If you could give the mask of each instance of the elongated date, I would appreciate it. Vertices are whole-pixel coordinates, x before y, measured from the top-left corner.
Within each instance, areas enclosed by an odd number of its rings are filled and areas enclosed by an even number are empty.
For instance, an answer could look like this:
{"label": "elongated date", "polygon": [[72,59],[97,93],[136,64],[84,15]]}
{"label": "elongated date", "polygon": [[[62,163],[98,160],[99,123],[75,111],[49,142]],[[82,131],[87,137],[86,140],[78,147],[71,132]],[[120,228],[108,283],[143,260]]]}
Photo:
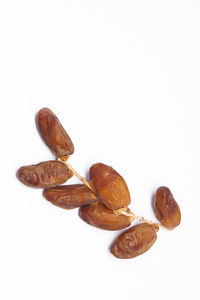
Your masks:
{"label": "elongated date", "polygon": [[53,204],[65,209],[71,209],[79,207],[88,204],[95,199],[96,199],[96,195],[89,189],[84,185],[82,184],[73,184],[75,185],[70,185],[58,186],[51,188],[49,188],[45,189],[43,194],[45,198]]}
{"label": "elongated date", "polygon": [[133,258],[144,253],[150,249],[155,242],[157,238],[156,232],[154,226],[151,225],[147,223],[142,223],[135,226],[134,226],[120,234],[113,243],[110,250],[113,255],[118,258],[123,259]]}
{"label": "elongated date", "polygon": [[38,188],[42,188],[55,186],[63,183],[73,176],[73,174],[71,170],[63,163],[58,161],[46,161],[35,165],[24,166],[20,168],[17,172],[17,176],[20,181],[24,184],[30,187]]}
{"label": "elongated date", "polygon": [[70,138],[65,130],[56,116],[51,110],[47,108],[42,108],[38,113],[36,117],[36,124],[39,132],[43,140],[50,149],[55,155],[57,157],[66,157],[74,152],[74,146]]}
{"label": "elongated date", "polygon": [[95,164],[91,167],[89,172],[90,176],[90,182],[96,193],[100,199],[101,202],[110,209],[112,210],[116,210],[120,208],[128,206],[130,204],[131,200],[129,191],[125,181],[121,175],[116,172],[113,168],[102,163],[99,163]]}
{"label": "elongated date", "polygon": [[172,229],[179,225],[181,221],[181,212],[178,204],[175,200],[169,188],[165,187],[159,187],[156,193],[156,197],[154,203],[154,208],[155,214],[159,221],[165,226]]}
{"label": "elongated date", "polygon": [[84,206],[82,206],[79,210],[79,216],[85,221],[95,227],[106,230],[119,230],[128,227],[131,223],[128,217],[124,215],[115,215],[112,210],[108,209],[105,205],[98,201],[96,201],[88,205]]}

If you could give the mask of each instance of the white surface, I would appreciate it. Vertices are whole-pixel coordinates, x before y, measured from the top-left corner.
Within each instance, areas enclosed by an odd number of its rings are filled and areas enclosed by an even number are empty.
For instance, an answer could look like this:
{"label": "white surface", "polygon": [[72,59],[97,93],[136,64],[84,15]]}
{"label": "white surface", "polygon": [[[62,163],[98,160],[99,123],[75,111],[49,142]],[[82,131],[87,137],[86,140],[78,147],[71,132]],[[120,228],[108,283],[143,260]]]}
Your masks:
{"label": "white surface", "polygon": [[[167,300],[172,299],[199,299],[199,274],[194,273],[199,270],[199,214],[200,208],[199,189],[200,151],[200,112],[199,108],[200,94],[200,1],[113,1],[109,0],[93,1],[46,1],[42,0],[28,1],[16,1],[2,0],[0,4],[0,41],[1,161],[1,179],[0,222],[1,233],[0,260],[0,298],[4,300],[77,299],[141,299]],[[113,166],[126,180],[132,196],[131,210],[140,215],[156,221],[151,205],[152,193],[162,184],[170,187],[182,210],[182,224],[172,232],[160,230],[157,241],[149,252],[132,260],[117,260],[109,254],[108,248],[118,233],[98,230],[84,223],[77,215],[77,210],[67,211],[57,208],[43,199],[41,190],[36,190],[23,186],[15,177],[16,168],[24,165],[52,159],[52,155],[37,133],[34,120],[36,112],[43,106],[47,106],[55,112],[73,140],[76,150],[69,162],[84,176],[92,163],[101,161]],[[74,177],[69,183],[78,182]]]}

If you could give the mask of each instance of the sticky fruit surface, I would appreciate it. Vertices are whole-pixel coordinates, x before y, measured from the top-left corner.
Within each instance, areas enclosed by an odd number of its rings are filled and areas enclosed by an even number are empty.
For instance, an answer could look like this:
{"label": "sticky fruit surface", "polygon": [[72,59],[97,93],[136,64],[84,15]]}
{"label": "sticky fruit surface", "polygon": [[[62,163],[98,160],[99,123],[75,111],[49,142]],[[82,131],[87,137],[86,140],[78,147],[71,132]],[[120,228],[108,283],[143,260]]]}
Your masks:
{"label": "sticky fruit surface", "polygon": [[156,232],[153,226],[147,223],[142,223],[135,226],[134,226],[120,234],[113,243],[110,250],[113,255],[118,258],[122,259],[126,259],[133,258],[142,254],[149,250],[155,242],[157,238]]}
{"label": "sticky fruit surface", "polygon": [[115,215],[112,210],[109,209],[103,204],[97,200],[89,205],[83,206],[79,209],[79,216],[85,221],[91,225],[92,225],[101,229],[110,230],[119,230],[128,227],[131,223],[128,217],[124,215]]}
{"label": "sticky fruit surface", "polygon": [[122,176],[113,169],[113,168],[102,163],[98,163],[96,164],[95,164],[91,167],[89,172],[90,176],[90,182],[101,202],[110,209],[112,210],[116,210],[123,207],[127,207],[130,203],[131,202],[130,195],[127,185],[125,181]]}
{"label": "sticky fruit surface", "polygon": [[24,184],[30,187],[38,188],[42,188],[55,186],[63,183],[73,176],[73,174],[71,170],[63,163],[58,161],[45,161],[35,165],[24,166],[20,168],[17,172],[17,176],[20,181]]}
{"label": "sticky fruit surface", "polygon": [[172,229],[179,225],[181,221],[181,212],[178,204],[175,200],[169,188],[165,187],[159,187],[156,193],[156,197],[154,203],[154,208],[155,214],[159,221],[165,226]]}
{"label": "sticky fruit surface", "polygon": [[74,146],[69,136],[54,113],[48,108],[42,108],[38,113],[36,117],[36,124],[39,132],[43,140],[56,157],[63,157],[67,158],[68,156],[74,152]]}
{"label": "sticky fruit surface", "polygon": [[58,186],[51,188],[49,188],[45,189],[43,194],[45,198],[53,204],[65,209],[71,209],[82,206],[88,204],[95,199],[96,199],[96,195],[89,189],[84,185],[82,184],[73,184],[75,185],[70,185]]}

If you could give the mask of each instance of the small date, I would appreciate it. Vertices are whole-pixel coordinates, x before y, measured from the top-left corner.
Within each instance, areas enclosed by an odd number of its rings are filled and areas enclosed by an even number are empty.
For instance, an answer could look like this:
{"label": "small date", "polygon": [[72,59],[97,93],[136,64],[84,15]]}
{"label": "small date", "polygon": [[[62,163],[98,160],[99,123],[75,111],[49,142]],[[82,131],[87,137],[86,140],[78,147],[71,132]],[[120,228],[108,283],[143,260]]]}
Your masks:
{"label": "small date", "polygon": [[158,188],[156,193],[156,197],[154,203],[154,208],[155,214],[159,221],[165,226],[172,229],[179,225],[181,221],[181,213],[180,208],[178,204],[175,200],[169,188],[163,186]]}
{"label": "small date", "polygon": [[73,175],[72,171],[63,163],[58,161],[45,161],[35,165],[24,166],[20,168],[17,172],[17,178],[24,184],[30,187],[39,188],[52,187],[57,185],[62,184],[72,177]]}
{"label": "small date", "polygon": [[54,113],[49,109],[47,108],[42,108],[38,113],[36,117],[36,124],[39,132],[43,140],[56,157],[62,157],[66,160],[68,156],[74,152],[74,146],[69,136]]}
{"label": "small date", "polygon": [[126,183],[122,176],[116,172],[113,168],[102,163],[97,163],[91,166],[89,173],[90,175],[90,182],[101,202],[106,206],[113,211],[123,207],[127,207],[130,204],[131,200],[129,191]]}
{"label": "small date", "polygon": [[70,185],[58,186],[51,188],[47,188],[44,190],[43,195],[45,199],[49,201],[53,204],[65,209],[71,209],[83,206],[84,205],[88,204],[92,201],[96,199],[96,195],[88,188],[85,185],[81,184],[73,184],[75,185]]}
{"label": "small date", "polygon": [[155,242],[157,238],[155,227],[147,223],[142,223],[135,226],[134,226],[120,234],[113,243],[110,250],[113,255],[118,258],[122,259],[126,259],[133,258],[142,254],[149,250]]}
{"label": "small date", "polygon": [[79,216],[86,222],[91,225],[101,229],[108,230],[119,230],[128,227],[131,223],[128,217],[124,215],[115,215],[112,210],[108,209],[105,205],[98,201],[96,201],[88,205],[84,206],[82,206],[79,210]]}

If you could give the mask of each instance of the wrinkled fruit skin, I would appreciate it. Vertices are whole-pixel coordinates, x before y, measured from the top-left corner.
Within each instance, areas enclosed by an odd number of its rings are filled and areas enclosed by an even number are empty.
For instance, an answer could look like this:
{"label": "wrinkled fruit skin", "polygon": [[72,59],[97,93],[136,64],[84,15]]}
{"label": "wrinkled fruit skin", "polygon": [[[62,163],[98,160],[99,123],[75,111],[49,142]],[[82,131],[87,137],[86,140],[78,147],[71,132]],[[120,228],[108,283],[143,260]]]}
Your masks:
{"label": "wrinkled fruit skin", "polygon": [[39,132],[43,140],[50,149],[55,155],[57,157],[66,157],[74,152],[74,146],[70,138],[65,130],[62,126],[55,114],[49,109],[47,108],[42,108],[38,113],[36,117],[36,124]]}
{"label": "wrinkled fruit skin", "polygon": [[96,195],[89,189],[84,185],[80,184],[73,184],[75,185],[56,186],[58,187],[49,188],[45,189],[43,194],[45,198],[53,204],[65,209],[71,209],[82,206],[88,204],[95,199],[96,199]]}
{"label": "wrinkled fruit skin", "polygon": [[181,220],[181,214],[180,209],[171,192],[168,187],[161,187],[157,189],[156,196],[154,203],[154,208],[155,214],[159,221],[165,226],[172,229],[180,224]]}
{"label": "wrinkled fruit skin", "polygon": [[131,223],[128,217],[124,215],[120,215],[116,216],[113,212],[113,211],[109,209],[99,201],[95,201],[89,205],[83,206],[79,209],[79,216],[85,221],[89,224],[98,228],[106,230],[119,230],[128,227]]}
{"label": "wrinkled fruit skin", "polygon": [[100,199],[101,202],[110,209],[112,210],[116,210],[120,208],[128,206],[131,202],[130,195],[127,185],[122,176],[120,175],[111,167],[101,163],[96,163],[98,164],[95,164],[91,167],[89,172],[90,176],[90,182],[96,193]]}
{"label": "wrinkled fruit skin", "polygon": [[73,176],[73,174],[71,170],[63,163],[58,161],[47,161],[34,165],[24,166],[20,168],[17,172],[17,176],[20,181],[24,184],[30,187],[39,188],[52,187],[63,183]]}
{"label": "wrinkled fruit skin", "polygon": [[157,238],[156,232],[154,228],[154,227],[147,223],[141,223],[141,224],[134,226],[129,229],[125,231],[120,235],[118,236],[112,245],[110,250],[113,255],[118,258],[123,259],[133,258],[137,256],[142,254],[150,249],[155,242]]}

